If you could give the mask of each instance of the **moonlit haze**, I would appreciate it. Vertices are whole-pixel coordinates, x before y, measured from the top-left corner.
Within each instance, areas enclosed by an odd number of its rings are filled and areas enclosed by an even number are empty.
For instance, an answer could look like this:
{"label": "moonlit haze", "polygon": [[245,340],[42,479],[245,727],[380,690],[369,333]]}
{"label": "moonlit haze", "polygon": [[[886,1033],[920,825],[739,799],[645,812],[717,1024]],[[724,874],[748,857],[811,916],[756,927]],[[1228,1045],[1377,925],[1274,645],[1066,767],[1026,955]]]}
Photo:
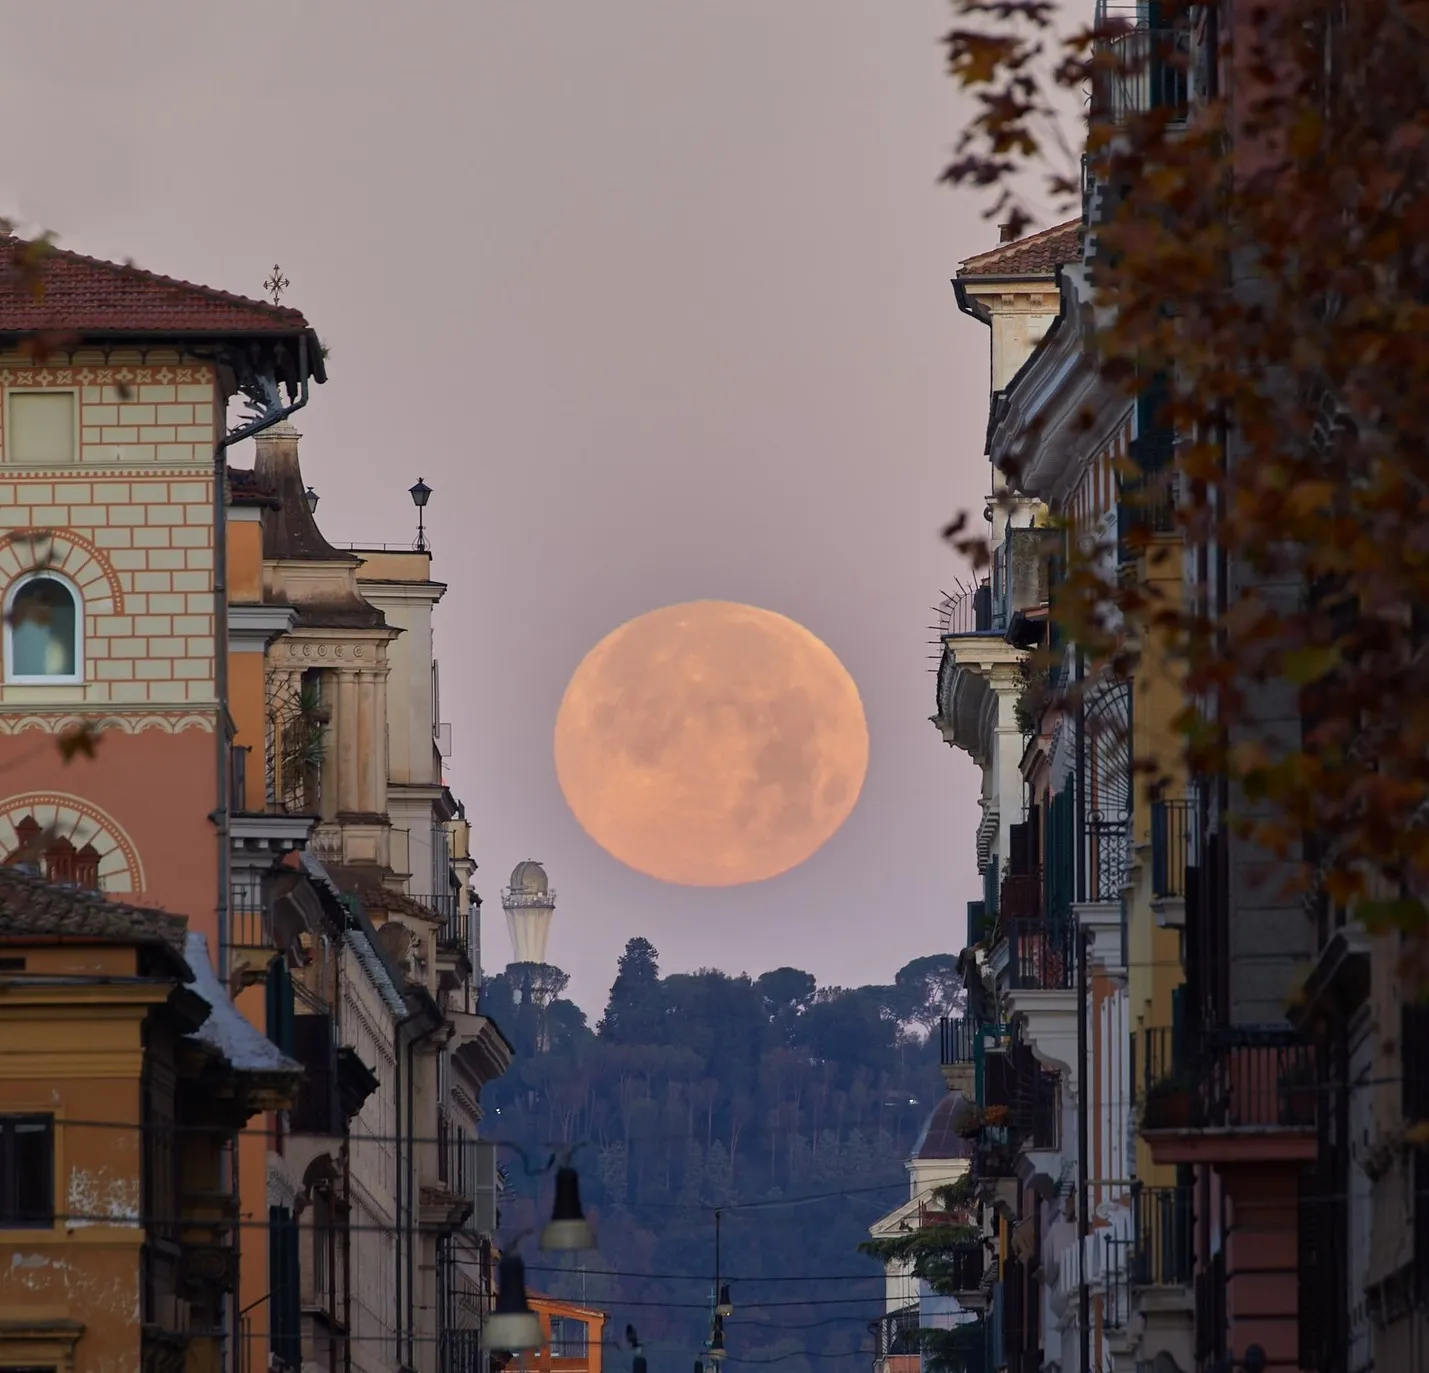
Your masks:
{"label": "moonlit haze", "polygon": [[[958,509],[981,510],[988,481],[983,445],[989,371],[987,331],[958,312],[949,280],[961,259],[997,243],[978,201],[936,184],[964,115],[938,45],[952,18],[945,0],[621,0],[559,5],[519,1],[253,0],[241,9],[176,0],[6,5],[0,47],[0,98],[7,123],[0,210],[56,231],[63,246],[257,297],[275,261],[291,283],[283,302],[301,308],[330,348],[329,379],[298,417],[304,477],[322,497],[318,520],[332,541],[411,541],[417,524],[406,489],[425,476],[435,577],[449,587],[436,619],[443,717],[453,726],[449,781],[472,821],[488,970],[509,960],[498,892],[515,862],[537,853],[560,893],[548,957],[571,972],[570,994],[598,1015],[627,937],[650,937],[666,970],[804,967],[826,983],[885,981],[909,958],[961,946],[965,902],[976,894],[977,773],[933,731],[932,605],[962,569],[938,532]],[[807,627],[849,669],[867,716],[869,770],[853,813],[809,859],[752,886],[670,885],[637,872],[592,841],[563,800],[551,752],[561,696],[585,654],[615,627],[654,609],[703,599],[763,606]],[[826,727],[812,692],[807,728]]]}
{"label": "moonlit haze", "polygon": [[585,830],[603,849],[638,871],[674,884],[728,886],[764,880],[802,864],[834,835],[854,808],[868,764],[868,733],[856,685],[826,645],[788,618],[754,607],[704,601],[649,612],[610,633],[584,657],[562,700],[555,733],[556,772],[566,799]]}

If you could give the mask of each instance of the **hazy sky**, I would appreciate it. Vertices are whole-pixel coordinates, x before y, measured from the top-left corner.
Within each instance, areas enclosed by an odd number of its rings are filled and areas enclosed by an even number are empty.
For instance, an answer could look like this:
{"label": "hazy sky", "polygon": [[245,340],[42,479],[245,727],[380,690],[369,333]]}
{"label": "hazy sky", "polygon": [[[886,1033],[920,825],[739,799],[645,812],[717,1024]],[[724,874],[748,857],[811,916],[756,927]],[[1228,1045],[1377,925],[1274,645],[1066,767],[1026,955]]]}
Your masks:
{"label": "hazy sky", "polygon": [[[597,1013],[628,935],[651,937],[667,970],[801,965],[828,982],[886,980],[907,958],[959,947],[975,872],[976,769],[934,732],[929,609],[959,570],[937,536],[944,519],[984,492],[987,332],[957,311],[949,280],[959,260],[996,242],[977,201],[935,185],[960,117],[937,40],[951,21],[945,0],[456,0],[252,0],[240,8],[175,0],[74,0],[66,5],[6,4],[0,17],[0,120],[13,131],[0,156],[0,206],[59,231],[64,245],[255,296],[275,260],[331,351],[330,378],[300,419],[304,473],[321,494],[320,521],[331,539],[402,540],[414,532],[406,487],[426,477],[436,576],[451,587],[437,619],[444,709],[456,742],[449,778],[473,821],[489,968],[508,958],[498,892],[518,859],[545,861],[559,896],[549,956],[573,973],[572,994]],[[745,601],[793,616],[833,647],[859,683],[869,718],[872,763],[862,800],[842,832],[805,867],[756,887],[702,890],[663,886],[604,857],[567,812],[553,776],[551,724],[567,678],[586,651],[621,621],[655,606],[700,597]]]}

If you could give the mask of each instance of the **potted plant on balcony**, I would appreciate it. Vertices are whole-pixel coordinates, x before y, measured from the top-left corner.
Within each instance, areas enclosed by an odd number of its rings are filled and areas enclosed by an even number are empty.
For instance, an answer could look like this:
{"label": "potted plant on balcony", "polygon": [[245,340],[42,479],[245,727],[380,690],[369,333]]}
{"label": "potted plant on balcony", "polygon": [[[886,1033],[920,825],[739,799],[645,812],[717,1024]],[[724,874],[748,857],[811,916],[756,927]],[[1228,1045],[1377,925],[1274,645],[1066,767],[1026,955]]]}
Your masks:
{"label": "potted plant on balcony", "polygon": [[1142,1130],[1168,1130],[1185,1129],[1191,1127],[1194,1104],[1194,1090],[1189,1081],[1182,1077],[1177,1076],[1154,1083],[1147,1091],[1142,1105],[1141,1126]]}

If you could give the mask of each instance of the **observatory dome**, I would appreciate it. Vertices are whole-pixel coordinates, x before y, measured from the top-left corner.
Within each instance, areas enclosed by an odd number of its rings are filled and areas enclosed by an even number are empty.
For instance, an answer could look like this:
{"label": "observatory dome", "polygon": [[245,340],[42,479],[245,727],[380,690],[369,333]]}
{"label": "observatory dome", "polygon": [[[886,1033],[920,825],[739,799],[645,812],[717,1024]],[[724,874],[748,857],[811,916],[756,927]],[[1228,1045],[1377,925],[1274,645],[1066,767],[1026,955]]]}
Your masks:
{"label": "observatory dome", "polygon": [[513,894],[533,896],[547,895],[549,888],[548,876],[541,864],[533,860],[526,860],[521,862],[513,869],[510,880],[510,890]]}

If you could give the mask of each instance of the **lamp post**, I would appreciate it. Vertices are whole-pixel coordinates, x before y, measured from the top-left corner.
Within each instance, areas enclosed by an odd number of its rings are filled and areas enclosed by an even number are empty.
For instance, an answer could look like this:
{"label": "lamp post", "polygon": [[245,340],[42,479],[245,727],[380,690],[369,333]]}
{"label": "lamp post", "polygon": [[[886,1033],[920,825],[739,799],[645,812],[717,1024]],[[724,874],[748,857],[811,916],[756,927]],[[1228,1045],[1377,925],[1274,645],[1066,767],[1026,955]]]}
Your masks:
{"label": "lamp post", "polygon": [[320,497],[313,487],[309,485],[304,494],[307,505],[310,513],[315,513]]}
{"label": "lamp post", "polygon": [[432,489],[426,485],[423,479],[419,477],[418,482],[408,489],[410,496],[419,513],[419,526],[416,544],[416,551],[423,552],[428,550],[424,528],[424,510],[432,493]]}

